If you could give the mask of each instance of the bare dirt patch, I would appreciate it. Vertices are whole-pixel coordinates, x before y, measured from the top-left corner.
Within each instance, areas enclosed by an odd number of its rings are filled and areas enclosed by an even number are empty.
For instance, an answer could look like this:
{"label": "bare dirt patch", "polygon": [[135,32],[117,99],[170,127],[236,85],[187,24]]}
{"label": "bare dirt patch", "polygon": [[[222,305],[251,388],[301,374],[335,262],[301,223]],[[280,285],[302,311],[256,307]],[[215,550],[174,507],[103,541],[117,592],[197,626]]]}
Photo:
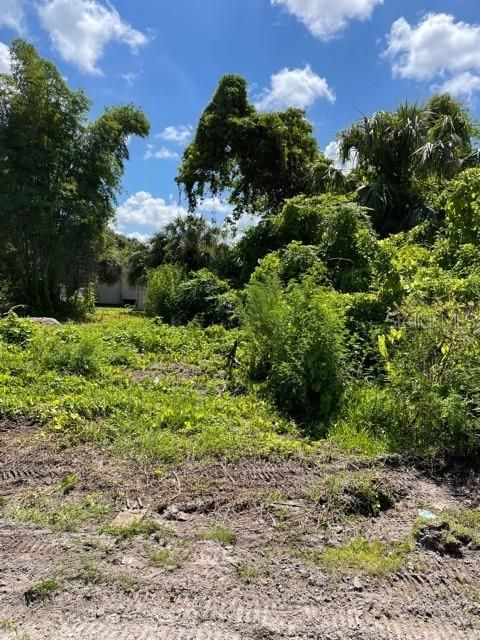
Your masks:
{"label": "bare dirt patch", "polygon": [[[325,549],[340,548],[355,539],[378,540],[387,545],[410,535],[420,508],[441,513],[442,509],[478,507],[478,475],[471,471],[460,480],[450,467],[431,473],[403,461],[360,464],[329,452],[314,458],[271,461],[249,459],[234,463],[189,463],[166,469],[162,476],[87,446],[58,451],[31,422],[0,422],[0,639],[91,639],[274,640],[278,638],[335,640],[446,639],[480,639],[480,550],[466,546],[460,559],[416,545],[400,569],[379,576],[363,571],[332,570],[317,560]],[[84,505],[92,494],[105,511],[87,510],[68,532],[55,515],[73,510],[68,505]],[[11,518],[19,504],[30,515],[33,508],[48,514],[49,527]],[[390,497],[386,504],[367,503],[381,497],[375,486]],[[32,508],[32,495],[43,497]],[[365,504],[373,504],[376,514],[364,508]],[[361,509],[351,508],[360,497]]]}

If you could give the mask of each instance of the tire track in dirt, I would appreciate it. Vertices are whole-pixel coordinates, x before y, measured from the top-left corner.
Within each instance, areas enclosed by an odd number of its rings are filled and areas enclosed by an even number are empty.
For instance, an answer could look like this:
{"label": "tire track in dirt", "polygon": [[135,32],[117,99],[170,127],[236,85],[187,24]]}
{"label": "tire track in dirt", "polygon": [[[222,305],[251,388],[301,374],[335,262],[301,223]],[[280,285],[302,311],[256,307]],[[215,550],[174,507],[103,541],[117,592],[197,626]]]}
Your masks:
{"label": "tire track in dirt", "polygon": [[[338,611],[322,609],[318,616],[308,619],[308,627],[294,622],[279,627],[274,617],[276,610],[263,609],[260,616],[253,607],[248,628],[235,629],[235,621],[224,620],[220,622],[205,621],[198,623],[187,617],[147,623],[137,619],[129,622],[101,621],[55,625],[22,625],[22,632],[27,634],[31,640],[100,640],[244,640],[260,638],[288,638],[292,640],[307,638],[326,640],[426,640],[480,640],[480,631],[459,628],[443,621],[437,622],[426,622],[412,618],[399,621],[369,617],[358,612]],[[14,640],[15,635],[0,634],[0,640]],[[246,616],[240,616],[243,625]]]}

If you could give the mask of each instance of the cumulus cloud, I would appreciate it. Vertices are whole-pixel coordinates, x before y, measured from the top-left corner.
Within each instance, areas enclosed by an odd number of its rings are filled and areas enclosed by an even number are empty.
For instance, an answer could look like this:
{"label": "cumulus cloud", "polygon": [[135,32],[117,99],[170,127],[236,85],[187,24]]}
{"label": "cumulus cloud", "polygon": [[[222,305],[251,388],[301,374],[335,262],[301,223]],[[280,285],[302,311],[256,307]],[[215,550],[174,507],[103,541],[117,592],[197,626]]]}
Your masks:
{"label": "cumulus cloud", "polygon": [[176,126],[172,125],[167,127],[159,134],[155,137],[162,139],[166,141],[173,142],[182,145],[189,141],[192,136],[193,130],[192,125],[180,125]]}
{"label": "cumulus cloud", "polygon": [[0,42],[0,73],[10,73],[11,66],[10,55],[10,51],[8,46]]}
{"label": "cumulus cloud", "polygon": [[314,36],[322,40],[327,41],[338,35],[347,25],[351,19],[366,20],[370,18],[374,10],[378,5],[382,5],[384,0],[271,0],[272,5],[280,5],[304,24]]}
{"label": "cumulus cloud", "polygon": [[74,64],[87,73],[100,75],[101,71],[97,64],[102,55],[107,44],[113,40],[128,45],[134,52],[149,41],[147,36],[123,21],[116,9],[111,4],[105,5],[95,0],[45,0],[38,8],[40,19],[43,26],[48,32],[55,47],[64,60]]}
{"label": "cumulus cloud", "polygon": [[261,219],[261,215],[243,214],[236,223],[235,227],[236,233],[236,239],[240,239],[245,233],[248,229],[255,226],[259,223]]}
{"label": "cumulus cloud", "polygon": [[433,85],[434,90],[444,90],[461,97],[469,97],[480,88],[480,25],[455,20],[454,16],[443,13],[428,13],[416,25],[412,25],[403,17],[394,22],[387,37],[387,46],[385,54],[390,60],[393,74],[403,78],[424,81],[436,80],[441,83]]}
{"label": "cumulus cloud", "polygon": [[0,0],[0,26],[4,26],[14,30],[21,34],[25,32],[25,0]]}
{"label": "cumulus cloud", "polygon": [[443,82],[442,84],[433,86],[434,90],[441,93],[449,93],[453,96],[471,101],[473,94],[480,90],[480,75],[476,75],[468,71],[451,78]]}
{"label": "cumulus cloud", "polygon": [[342,161],[340,157],[339,148],[339,141],[331,141],[325,148],[324,155],[333,162],[335,168],[340,170],[346,174],[350,173],[355,167],[355,159],[354,157],[350,160],[344,163]]}
{"label": "cumulus cloud", "polygon": [[264,90],[256,101],[256,105],[259,110],[280,109],[291,107],[297,107],[303,109],[310,107],[317,99],[322,98],[335,103],[335,94],[328,84],[327,80],[319,76],[311,69],[310,65],[306,65],[303,69],[298,68],[290,70],[286,68],[271,76],[271,84],[269,88]]}
{"label": "cumulus cloud", "polygon": [[164,160],[175,159],[179,159],[179,154],[165,147],[161,147],[161,148],[155,151],[154,145],[147,145],[147,150],[144,157],[145,160],[154,159]]}
{"label": "cumulus cloud", "polygon": [[116,217],[117,226],[120,231],[124,231],[128,227],[136,226],[149,228],[152,232],[156,232],[160,230],[174,218],[178,215],[185,215],[187,212],[185,208],[172,202],[168,203],[163,198],[157,198],[145,191],[140,191],[130,197],[121,205],[117,208]]}

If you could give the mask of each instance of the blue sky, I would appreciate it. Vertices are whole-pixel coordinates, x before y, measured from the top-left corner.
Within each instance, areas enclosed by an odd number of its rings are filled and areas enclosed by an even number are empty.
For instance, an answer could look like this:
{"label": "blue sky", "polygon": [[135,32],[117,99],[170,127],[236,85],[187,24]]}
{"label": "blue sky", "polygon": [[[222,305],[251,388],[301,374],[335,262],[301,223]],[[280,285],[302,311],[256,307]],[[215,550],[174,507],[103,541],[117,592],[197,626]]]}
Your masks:
{"label": "blue sky", "polygon": [[[7,45],[19,35],[35,43],[41,54],[54,60],[72,87],[83,87],[93,102],[92,116],[111,104],[132,102],[144,109],[153,125],[150,140],[133,140],[118,211],[118,228],[127,233],[146,237],[162,227],[173,215],[183,211],[174,180],[181,152],[222,74],[239,73],[248,79],[252,99],[262,110],[297,106],[305,108],[315,128],[320,147],[335,156],[335,134],[362,113],[393,108],[405,98],[421,101],[438,89],[448,90],[468,103],[477,113],[480,93],[480,0],[269,0],[114,0],[108,3],[103,0],[0,0],[0,70],[8,71]],[[228,209],[219,201],[207,201],[202,213],[222,217]]]}

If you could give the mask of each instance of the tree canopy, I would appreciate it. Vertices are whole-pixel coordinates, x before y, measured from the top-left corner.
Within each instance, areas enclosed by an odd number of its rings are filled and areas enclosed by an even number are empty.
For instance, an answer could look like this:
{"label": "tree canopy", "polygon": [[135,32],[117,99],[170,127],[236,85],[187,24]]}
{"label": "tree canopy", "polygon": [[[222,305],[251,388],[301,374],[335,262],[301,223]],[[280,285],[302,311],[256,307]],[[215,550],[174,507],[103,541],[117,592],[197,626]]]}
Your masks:
{"label": "tree canopy", "polygon": [[312,127],[301,110],[289,109],[283,112],[259,113],[248,99],[246,82],[241,76],[227,75],[221,81],[211,102],[201,115],[194,140],[185,151],[177,179],[178,185],[185,190],[192,212],[206,194],[226,194],[237,215],[243,212],[260,212],[265,214],[277,210],[285,200],[301,193],[310,194],[314,192],[318,178],[322,176],[330,162],[318,150]]}
{"label": "tree canopy", "polygon": [[467,111],[449,95],[435,95],[423,105],[404,103],[394,112],[379,111],[363,118],[341,132],[339,136],[340,157],[343,161],[356,160],[359,202],[371,209],[376,228],[383,235],[411,227],[425,213],[421,194],[418,187],[418,181],[430,176],[449,179],[454,177],[466,164],[474,161],[471,142],[474,128]]}
{"label": "tree canopy", "polygon": [[150,130],[147,118],[140,110],[131,105],[108,108],[96,121],[88,122],[90,102],[82,91],[72,91],[55,66],[39,56],[34,47],[18,39],[11,47],[12,71],[10,75],[0,75],[0,245],[16,301],[26,303],[30,309],[51,313],[60,308],[69,295],[88,283],[94,270],[108,222],[113,218],[115,201],[126,161],[129,156],[127,142],[130,135],[146,136]]}

